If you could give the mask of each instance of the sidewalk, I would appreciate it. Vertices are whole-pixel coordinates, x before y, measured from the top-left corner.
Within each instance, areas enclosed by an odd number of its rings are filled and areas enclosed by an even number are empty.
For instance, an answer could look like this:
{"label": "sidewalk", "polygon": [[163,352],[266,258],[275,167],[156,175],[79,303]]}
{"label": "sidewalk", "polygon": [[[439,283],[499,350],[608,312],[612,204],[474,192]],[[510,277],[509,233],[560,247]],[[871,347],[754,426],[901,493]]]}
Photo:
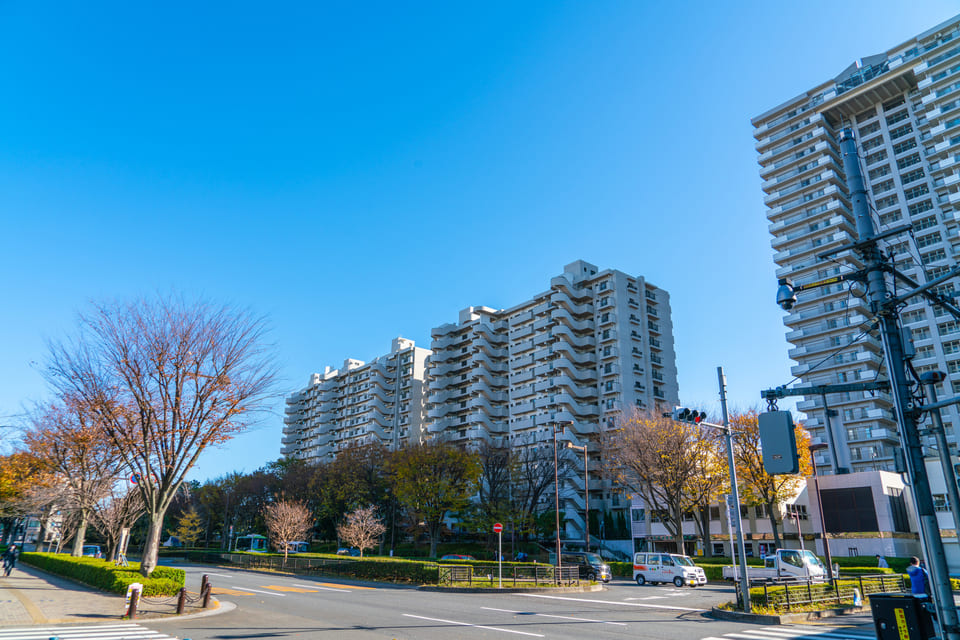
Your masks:
{"label": "sidewalk", "polygon": [[[61,577],[47,573],[19,562],[10,577],[0,577],[0,628],[7,626],[24,626],[46,624],[116,621],[122,619],[124,613],[125,597],[121,595],[109,594]],[[138,610],[138,620],[170,616],[176,613],[176,596],[163,598],[148,598],[143,600]],[[187,605],[184,615],[213,610],[219,606],[215,599],[211,599],[211,606],[208,610],[201,609],[199,601]],[[188,593],[192,599],[197,599],[197,593]]]}

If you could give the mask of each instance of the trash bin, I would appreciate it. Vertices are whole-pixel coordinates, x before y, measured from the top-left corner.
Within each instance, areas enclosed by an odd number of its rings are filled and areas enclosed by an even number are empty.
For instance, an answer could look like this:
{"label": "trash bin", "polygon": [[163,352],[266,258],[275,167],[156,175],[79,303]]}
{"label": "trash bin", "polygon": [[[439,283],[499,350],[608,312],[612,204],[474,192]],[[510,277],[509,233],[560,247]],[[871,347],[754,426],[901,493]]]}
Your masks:
{"label": "trash bin", "polygon": [[935,636],[936,632],[931,614],[925,605],[926,599],[917,597],[909,593],[877,593],[869,595],[869,599],[877,637],[878,640],[927,640]]}

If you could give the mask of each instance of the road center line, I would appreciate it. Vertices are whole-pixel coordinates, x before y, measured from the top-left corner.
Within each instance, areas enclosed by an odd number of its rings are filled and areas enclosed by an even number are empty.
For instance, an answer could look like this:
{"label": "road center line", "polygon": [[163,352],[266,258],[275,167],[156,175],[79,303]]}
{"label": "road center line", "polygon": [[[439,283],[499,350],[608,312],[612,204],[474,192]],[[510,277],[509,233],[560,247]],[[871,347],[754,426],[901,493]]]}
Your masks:
{"label": "road center line", "polygon": [[579,602],[596,603],[600,604],[626,606],[672,610],[690,612],[702,612],[706,609],[681,607],[666,605],[643,604],[639,603],[579,598],[557,596],[538,594],[517,594],[518,596],[560,600]]}
{"label": "road center line", "polygon": [[563,616],[533,612],[525,612],[494,608],[486,607],[481,607],[481,609],[527,615],[532,615],[544,617],[580,621],[615,625],[620,626],[627,626],[627,623],[614,622],[601,620],[567,616]]}
{"label": "road center line", "polygon": [[266,591],[244,587],[236,586],[232,586],[228,587],[236,590],[246,591],[264,594],[274,596],[281,597],[285,597],[285,594],[270,591]]}
{"label": "road center line", "polygon": [[544,635],[507,629],[496,627],[449,620],[432,618],[410,614],[402,614],[403,616],[425,620],[450,624],[497,631],[527,636],[544,638]]}

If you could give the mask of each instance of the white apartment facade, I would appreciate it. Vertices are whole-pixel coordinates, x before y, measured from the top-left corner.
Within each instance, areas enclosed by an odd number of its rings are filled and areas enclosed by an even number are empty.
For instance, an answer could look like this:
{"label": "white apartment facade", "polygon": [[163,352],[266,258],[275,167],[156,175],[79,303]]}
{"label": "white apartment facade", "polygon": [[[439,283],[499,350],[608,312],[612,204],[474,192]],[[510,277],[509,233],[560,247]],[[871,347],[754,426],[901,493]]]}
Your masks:
{"label": "white apartment facade", "polygon": [[[640,277],[613,270],[599,271],[596,266],[581,260],[565,266],[563,274],[552,279],[549,289],[514,307],[498,310],[487,307],[471,307],[461,312],[457,323],[435,327],[429,368],[428,431],[455,441],[488,442],[516,447],[552,446],[554,424],[564,423],[558,438],[560,448],[569,443],[588,447],[591,509],[628,509],[629,503],[618,490],[600,479],[599,433],[613,424],[622,411],[634,408],[653,411],[670,410],[679,398],[669,294]],[[566,513],[565,534],[568,539],[581,539],[585,528],[584,478],[580,472],[567,474],[561,481],[561,508]]]}
{"label": "white apartment facade", "polygon": [[421,442],[425,435],[424,408],[426,363],[431,351],[416,346],[414,341],[398,337],[392,341],[391,352],[368,363],[348,358],[341,369],[336,370],[326,367],[324,373],[313,373],[307,387],[287,397],[281,454],[318,463],[331,461],[339,450],[377,441],[393,450],[410,441]]}
{"label": "white apartment facade", "polygon": [[[895,252],[897,267],[919,283],[942,274],[957,264],[960,197],[960,15],[885,52],[856,62],[835,77],[752,119],[778,278],[804,283],[862,267],[856,255],[848,250],[822,258],[820,254],[856,240],[855,223],[848,198],[838,137],[842,128],[852,127],[861,155],[861,164],[879,232],[909,222],[913,232],[887,238],[885,250]],[[797,363],[790,371],[805,384],[831,384],[872,380],[885,376],[880,340],[867,331],[870,321],[865,302],[843,283],[799,293],[797,303],[785,319],[791,358]],[[806,426],[817,440],[833,445],[815,458],[821,472],[892,470],[899,439],[889,394],[863,391],[828,395],[826,408],[819,396],[805,398],[797,407],[809,416]],[[919,372],[937,369],[949,374],[939,393],[951,395],[960,392],[960,322],[915,299],[901,311],[903,324],[911,329],[916,352],[913,364]],[[948,439],[956,443],[957,408],[953,406],[943,412]],[[941,285],[941,292],[954,291],[954,283]],[[825,408],[831,411],[829,434]],[[771,281],[771,299],[776,283]]]}

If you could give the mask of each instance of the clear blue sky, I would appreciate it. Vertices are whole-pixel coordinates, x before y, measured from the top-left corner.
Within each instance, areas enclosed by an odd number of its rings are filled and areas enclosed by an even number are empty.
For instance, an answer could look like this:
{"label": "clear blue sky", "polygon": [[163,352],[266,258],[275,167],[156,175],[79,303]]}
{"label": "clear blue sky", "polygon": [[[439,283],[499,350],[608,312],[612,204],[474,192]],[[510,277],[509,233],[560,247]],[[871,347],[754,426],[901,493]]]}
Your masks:
{"label": "clear blue sky", "polygon": [[[45,339],[65,334],[88,301],[176,289],[250,307],[270,317],[282,372],[281,391],[304,387],[310,373],[352,357],[367,360],[386,352],[397,334],[429,347],[429,331],[469,305],[510,306],[548,287],[549,279],[575,258],[642,275],[671,294],[682,401],[717,409],[716,365],[725,366],[734,405],[755,405],[760,389],[788,382],[790,375],[750,118],[837,74],[855,59],[885,50],[957,13],[957,2],[667,2],[301,3],[90,3],[37,1],[0,3],[0,286],[0,424],[12,422],[23,406],[46,395],[38,369],[46,354]],[[272,418],[203,460],[192,476],[200,479],[259,466],[279,456],[283,403],[278,401]]]}

